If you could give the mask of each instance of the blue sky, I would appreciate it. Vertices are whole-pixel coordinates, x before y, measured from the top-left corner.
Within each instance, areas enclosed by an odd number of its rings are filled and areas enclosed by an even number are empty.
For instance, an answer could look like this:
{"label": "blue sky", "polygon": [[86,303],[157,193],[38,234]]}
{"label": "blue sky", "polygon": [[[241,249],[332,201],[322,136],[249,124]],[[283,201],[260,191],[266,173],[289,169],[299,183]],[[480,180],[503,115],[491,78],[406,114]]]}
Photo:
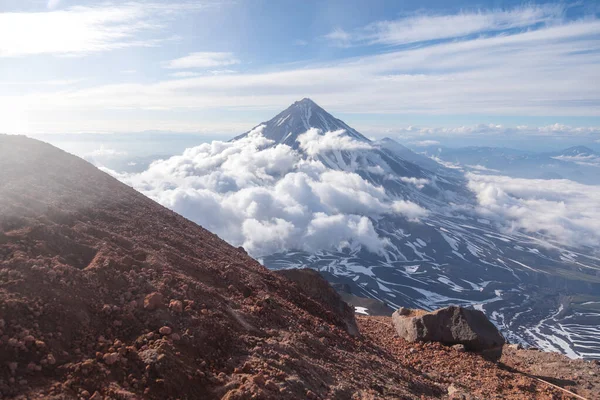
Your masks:
{"label": "blue sky", "polygon": [[503,138],[548,137],[593,144],[600,140],[600,8],[597,1],[561,2],[475,1],[271,1],[249,0],[225,1],[154,1],[120,2],[62,0],[0,0],[0,131],[27,134],[133,132],[156,131],[228,136],[242,132],[303,97],[309,97],[368,136],[390,136],[408,140],[486,138],[501,144]]}

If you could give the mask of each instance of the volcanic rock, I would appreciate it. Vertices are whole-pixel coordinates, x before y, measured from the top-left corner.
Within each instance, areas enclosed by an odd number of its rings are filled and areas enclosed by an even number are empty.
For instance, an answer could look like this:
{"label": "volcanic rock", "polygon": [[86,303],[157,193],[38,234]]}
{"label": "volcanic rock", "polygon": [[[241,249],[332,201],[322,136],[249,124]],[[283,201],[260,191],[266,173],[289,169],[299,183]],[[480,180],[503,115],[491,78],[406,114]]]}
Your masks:
{"label": "volcanic rock", "polygon": [[277,271],[277,273],[296,283],[309,296],[325,306],[333,315],[338,320],[338,324],[345,329],[349,333],[354,336],[359,334],[354,315],[353,309],[345,302],[344,302],[339,294],[317,271],[307,268],[303,269],[289,269]]}
{"label": "volcanic rock", "polygon": [[399,336],[410,342],[438,342],[448,345],[463,344],[467,350],[478,351],[502,346],[506,341],[498,330],[481,311],[468,309],[456,306],[451,306],[427,313],[419,310],[412,310],[404,308],[399,309],[391,316],[394,326]]}

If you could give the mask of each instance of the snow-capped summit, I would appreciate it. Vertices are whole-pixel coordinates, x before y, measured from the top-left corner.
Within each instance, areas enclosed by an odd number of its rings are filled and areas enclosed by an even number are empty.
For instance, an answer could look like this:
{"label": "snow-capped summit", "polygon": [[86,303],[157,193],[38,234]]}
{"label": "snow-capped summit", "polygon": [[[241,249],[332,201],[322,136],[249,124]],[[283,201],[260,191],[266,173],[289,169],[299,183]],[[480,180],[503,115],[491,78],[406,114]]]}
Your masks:
{"label": "snow-capped summit", "polygon": [[595,155],[596,153],[595,151],[585,146],[574,146],[563,150],[558,154],[559,156],[576,157]]}
{"label": "snow-capped summit", "polygon": [[[309,98],[305,98],[296,102],[270,120],[258,125],[265,125],[262,132],[265,137],[274,141],[274,144],[286,144],[293,148],[298,148],[299,144],[297,141],[298,136],[313,128],[320,129],[323,133],[331,131],[344,130],[345,134],[359,141],[370,142],[367,138],[352,128],[342,121],[334,117]],[[233,139],[236,140],[245,137],[251,131],[249,131]]]}

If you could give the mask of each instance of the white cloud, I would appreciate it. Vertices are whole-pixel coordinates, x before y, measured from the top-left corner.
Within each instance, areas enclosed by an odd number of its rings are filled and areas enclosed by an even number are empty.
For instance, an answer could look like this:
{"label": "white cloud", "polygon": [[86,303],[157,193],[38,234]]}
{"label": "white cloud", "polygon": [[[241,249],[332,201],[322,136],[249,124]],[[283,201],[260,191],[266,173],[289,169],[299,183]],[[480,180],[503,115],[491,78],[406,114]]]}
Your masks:
{"label": "white cloud", "polygon": [[422,189],[425,185],[429,184],[431,182],[429,180],[424,178],[406,177],[401,177],[400,179],[401,181],[415,185],[418,189]]}
{"label": "white cloud", "polygon": [[[559,160],[573,162],[580,165],[600,167],[600,156],[592,154],[588,155],[564,156],[565,155],[552,157]],[[600,173],[600,170],[597,172]]]}
{"label": "white cloud", "polygon": [[[427,212],[412,202],[389,197],[383,188],[372,185],[352,171],[340,171],[328,169],[314,156],[302,157],[300,153],[285,145],[268,147],[272,142],[262,136],[262,126],[257,128],[245,138],[234,142],[216,141],[185,150],[182,155],[155,162],[144,172],[130,175],[111,173],[153,199],[198,223],[236,246],[242,245],[253,256],[262,256],[289,249],[313,250],[361,246],[373,252],[379,252],[389,243],[378,236],[370,218],[376,219],[385,214],[395,214],[413,220],[426,216]],[[330,151],[343,149],[348,151],[352,148],[336,132],[320,135]],[[343,147],[335,149],[335,142]]]}
{"label": "white cloud", "polygon": [[429,211],[421,207],[414,203],[407,201],[402,200],[398,200],[393,202],[392,207],[394,211],[400,214],[404,215],[408,218],[412,220],[417,220],[426,216],[429,215]]}
{"label": "white cloud", "polygon": [[231,52],[195,52],[183,57],[166,62],[165,67],[171,69],[203,69],[233,65],[241,63]]}
{"label": "white cloud", "polygon": [[327,152],[334,150],[350,150],[369,149],[372,147],[369,143],[356,140],[348,136],[344,135],[345,131],[341,130],[330,132],[326,135],[323,135],[318,129],[312,128],[305,133],[299,136],[298,139],[300,146],[304,151],[311,156],[314,156],[320,153]]}
{"label": "white cloud", "polygon": [[350,45],[353,38],[351,34],[340,28],[335,28],[329,33],[324,37],[333,43],[338,46],[342,47],[346,47]]}
{"label": "white cloud", "polygon": [[508,30],[509,29],[534,27],[539,24],[554,24],[561,21],[564,13],[564,7],[560,5],[543,5],[522,7],[509,10],[497,10],[473,12],[466,12],[450,15],[420,15],[405,17],[397,20],[375,22],[350,33],[337,28],[324,37],[337,45],[346,46],[352,44],[376,44],[397,45],[434,40],[459,38],[475,34]]}
{"label": "white cloud", "polygon": [[520,230],[531,233],[542,232],[548,238],[570,246],[591,246],[598,249],[600,242],[600,186],[589,186],[566,180],[539,180],[511,178],[503,176],[482,175],[467,173],[470,189],[476,193],[479,205],[477,211],[486,218],[494,221],[508,230]]}
{"label": "white cloud", "polygon": [[168,16],[184,10],[196,10],[203,7],[198,4],[166,4],[130,2],[118,5],[107,3],[97,6],[76,6],[58,10],[52,10],[60,2],[51,0],[47,4],[51,10],[47,12],[0,12],[0,57],[17,57],[40,54],[69,55],[80,55],[130,47],[153,46],[165,39],[160,37],[143,37],[143,34],[159,32]]}

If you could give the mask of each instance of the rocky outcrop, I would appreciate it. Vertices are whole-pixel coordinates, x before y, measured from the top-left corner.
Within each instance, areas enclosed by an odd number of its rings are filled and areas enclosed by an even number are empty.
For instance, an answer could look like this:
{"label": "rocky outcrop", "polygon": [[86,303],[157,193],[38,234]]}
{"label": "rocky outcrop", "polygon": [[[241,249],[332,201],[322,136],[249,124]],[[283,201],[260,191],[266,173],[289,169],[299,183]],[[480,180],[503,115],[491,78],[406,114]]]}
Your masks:
{"label": "rocky outcrop", "polygon": [[346,284],[335,283],[331,285],[340,295],[342,299],[354,309],[362,309],[367,315],[374,316],[385,316],[390,317],[395,310],[387,304],[377,299],[362,297],[353,294],[350,286]]}
{"label": "rocky outcrop", "polygon": [[296,283],[308,296],[318,302],[332,313],[334,317],[340,321],[340,326],[353,336],[357,336],[359,334],[354,315],[354,311],[341,297],[336,291],[317,271],[307,268],[303,269],[290,269],[277,271],[277,273]]}
{"label": "rocky outcrop", "polygon": [[427,312],[420,310],[412,310],[402,307],[392,314],[392,320],[397,333],[406,340],[412,342],[438,342],[448,345],[463,344],[467,350],[478,351],[502,346],[506,341],[498,330],[481,311],[451,306],[431,312]]}

